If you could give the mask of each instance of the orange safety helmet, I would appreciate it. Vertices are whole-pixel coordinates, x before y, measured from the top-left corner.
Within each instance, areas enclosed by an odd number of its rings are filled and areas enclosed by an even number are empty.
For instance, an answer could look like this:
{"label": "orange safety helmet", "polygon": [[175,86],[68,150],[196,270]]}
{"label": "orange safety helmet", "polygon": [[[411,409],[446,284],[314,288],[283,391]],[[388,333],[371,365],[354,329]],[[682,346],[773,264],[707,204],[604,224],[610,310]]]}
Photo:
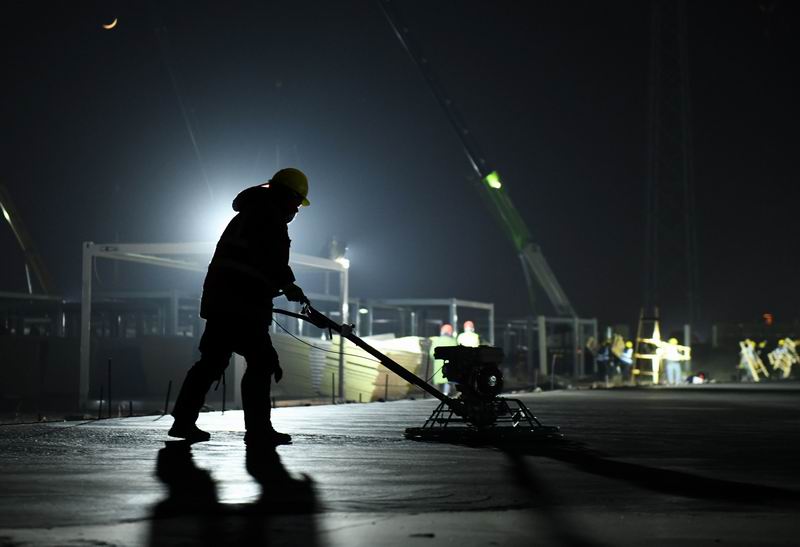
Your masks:
{"label": "orange safety helmet", "polygon": [[453,334],[453,327],[450,323],[445,323],[441,325],[440,330],[440,335],[442,336],[446,335],[448,336],[452,336]]}

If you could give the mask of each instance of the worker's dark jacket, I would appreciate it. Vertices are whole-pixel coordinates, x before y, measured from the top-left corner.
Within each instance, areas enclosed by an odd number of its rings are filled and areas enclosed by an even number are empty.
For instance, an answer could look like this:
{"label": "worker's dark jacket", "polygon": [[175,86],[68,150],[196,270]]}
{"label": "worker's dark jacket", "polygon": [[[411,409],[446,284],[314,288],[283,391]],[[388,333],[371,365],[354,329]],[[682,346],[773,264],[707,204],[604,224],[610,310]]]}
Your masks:
{"label": "worker's dark jacket", "polygon": [[238,212],[225,229],[216,247],[204,284],[200,315],[204,318],[220,317],[270,320],[273,299],[281,288],[295,280],[289,261],[290,242],[286,221],[271,200],[271,192],[260,185],[243,190],[233,201],[233,209]]}

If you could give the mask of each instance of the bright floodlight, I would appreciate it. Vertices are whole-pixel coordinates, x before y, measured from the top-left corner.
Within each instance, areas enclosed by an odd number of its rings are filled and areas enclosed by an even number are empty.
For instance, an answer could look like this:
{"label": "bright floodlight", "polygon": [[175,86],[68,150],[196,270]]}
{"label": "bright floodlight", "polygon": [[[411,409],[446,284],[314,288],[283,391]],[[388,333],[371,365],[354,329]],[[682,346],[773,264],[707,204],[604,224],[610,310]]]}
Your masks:
{"label": "bright floodlight", "polygon": [[339,257],[334,260],[341,265],[346,269],[349,269],[350,265],[350,260],[344,257]]}
{"label": "bright floodlight", "polygon": [[487,175],[484,180],[488,186],[494,189],[500,189],[502,186],[499,175],[496,171],[493,171]]}

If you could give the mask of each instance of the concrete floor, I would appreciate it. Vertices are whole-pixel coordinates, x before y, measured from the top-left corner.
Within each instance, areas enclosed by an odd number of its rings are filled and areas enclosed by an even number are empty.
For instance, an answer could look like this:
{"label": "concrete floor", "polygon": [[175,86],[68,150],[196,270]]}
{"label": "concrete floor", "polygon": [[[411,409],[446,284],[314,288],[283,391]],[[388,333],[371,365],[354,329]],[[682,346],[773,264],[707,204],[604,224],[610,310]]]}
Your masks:
{"label": "concrete floor", "polygon": [[800,386],[764,386],[740,388],[630,389],[538,393],[522,397],[544,423],[560,425],[568,440],[558,444],[533,444],[512,450],[414,442],[403,439],[404,427],[420,425],[435,406],[432,400],[276,409],[273,420],[277,428],[294,435],[294,445],[279,447],[276,454],[245,452],[241,412],[203,414],[198,425],[212,432],[212,441],[187,447],[177,442],[165,443],[172,419],[148,417],[0,427],[0,545],[383,545],[387,546],[494,545],[797,545],[800,540],[800,472]]}

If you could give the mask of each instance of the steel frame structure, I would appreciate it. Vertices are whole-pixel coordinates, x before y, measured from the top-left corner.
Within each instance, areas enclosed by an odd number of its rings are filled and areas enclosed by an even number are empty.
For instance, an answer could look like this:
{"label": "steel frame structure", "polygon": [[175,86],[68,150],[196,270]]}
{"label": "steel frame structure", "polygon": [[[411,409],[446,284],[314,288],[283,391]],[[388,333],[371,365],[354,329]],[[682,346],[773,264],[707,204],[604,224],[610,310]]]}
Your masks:
{"label": "steel frame structure", "polygon": [[[84,241],[82,248],[82,277],[80,343],[79,408],[88,408],[91,349],[92,284],[95,259],[117,260],[195,272],[205,273],[216,244],[212,242],[173,243],[112,243],[102,244]],[[349,281],[348,268],[334,260],[296,253],[291,253],[290,258],[290,265],[296,268],[307,268],[338,273],[340,278],[340,291],[339,298],[342,322],[347,323],[349,312]]]}
{"label": "steel frame structure", "polygon": [[[366,301],[365,306],[368,310],[370,324],[367,336],[372,334],[372,321],[374,317],[373,309],[377,307],[400,308],[413,308],[444,307],[448,309],[449,321],[454,330],[454,334],[458,334],[458,307],[483,310],[489,313],[489,345],[494,345],[495,340],[494,335],[495,317],[494,304],[490,303],[452,298],[447,299],[375,299]],[[417,334],[412,332],[412,336]]]}

